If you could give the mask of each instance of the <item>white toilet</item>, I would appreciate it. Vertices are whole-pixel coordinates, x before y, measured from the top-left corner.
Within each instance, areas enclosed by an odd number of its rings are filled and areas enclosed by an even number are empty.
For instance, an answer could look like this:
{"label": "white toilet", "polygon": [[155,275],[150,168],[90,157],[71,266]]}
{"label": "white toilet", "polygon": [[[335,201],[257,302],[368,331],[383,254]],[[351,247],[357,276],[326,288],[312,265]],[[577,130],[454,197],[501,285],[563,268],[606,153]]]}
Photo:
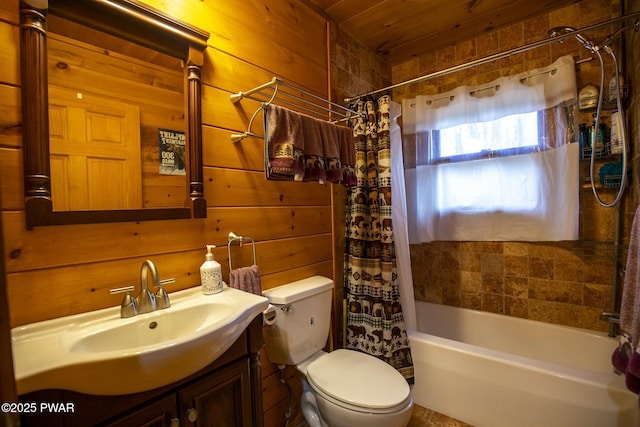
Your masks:
{"label": "white toilet", "polygon": [[340,349],[329,353],[323,351],[329,333],[333,280],[320,276],[314,276],[264,291],[263,295],[269,299],[271,306],[265,317],[266,326],[262,329],[268,358],[272,363],[283,365],[295,365],[302,374],[303,390],[301,400],[301,409],[309,427],[351,427],[356,426],[379,427],[405,427],[410,420],[413,402],[409,386],[401,374],[388,364],[370,355],[351,350]]}

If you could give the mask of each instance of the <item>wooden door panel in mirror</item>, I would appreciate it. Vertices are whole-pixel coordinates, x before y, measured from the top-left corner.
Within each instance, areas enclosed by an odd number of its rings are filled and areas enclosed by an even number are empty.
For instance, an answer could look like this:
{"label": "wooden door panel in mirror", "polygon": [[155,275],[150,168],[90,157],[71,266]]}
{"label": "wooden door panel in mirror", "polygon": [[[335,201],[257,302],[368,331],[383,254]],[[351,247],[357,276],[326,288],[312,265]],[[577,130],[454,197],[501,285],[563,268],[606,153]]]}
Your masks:
{"label": "wooden door panel in mirror", "polygon": [[57,87],[49,84],[49,132],[51,167],[51,187],[54,211],[83,210],[134,209],[143,208],[142,197],[143,190],[141,186],[140,109],[135,105],[128,104],[74,90]]}

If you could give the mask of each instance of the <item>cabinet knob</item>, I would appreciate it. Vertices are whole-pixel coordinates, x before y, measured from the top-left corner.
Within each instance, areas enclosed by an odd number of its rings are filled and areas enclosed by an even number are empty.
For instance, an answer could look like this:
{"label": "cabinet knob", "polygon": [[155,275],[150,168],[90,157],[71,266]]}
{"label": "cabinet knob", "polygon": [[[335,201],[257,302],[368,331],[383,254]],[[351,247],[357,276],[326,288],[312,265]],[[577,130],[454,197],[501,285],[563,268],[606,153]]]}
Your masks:
{"label": "cabinet knob", "polygon": [[188,421],[192,422],[192,423],[196,422],[198,418],[198,414],[196,409],[192,408],[191,408],[186,411]]}
{"label": "cabinet knob", "polygon": [[170,421],[169,426],[172,427],[180,427],[180,422],[178,418],[172,418]]}

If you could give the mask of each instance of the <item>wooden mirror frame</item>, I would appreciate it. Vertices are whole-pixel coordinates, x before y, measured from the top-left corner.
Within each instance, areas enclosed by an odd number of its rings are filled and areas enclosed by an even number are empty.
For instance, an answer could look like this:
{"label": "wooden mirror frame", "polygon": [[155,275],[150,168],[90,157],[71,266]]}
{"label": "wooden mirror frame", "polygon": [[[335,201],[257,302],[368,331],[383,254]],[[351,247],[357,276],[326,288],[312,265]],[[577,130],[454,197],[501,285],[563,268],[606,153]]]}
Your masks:
{"label": "wooden mirror frame", "polygon": [[[161,12],[135,0],[89,0],[80,2],[76,0],[21,0],[20,5],[21,33],[21,62],[24,180],[26,224],[28,230],[36,226],[198,218],[206,218],[206,201],[204,197],[202,150],[201,88],[200,69],[203,64],[209,33],[179,21]],[[47,13],[82,24],[183,60],[186,68],[186,139],[188,146],[188,181],[189,203],[183,208],[149,208],[122,210],[71,211],[54,211],[51,194],[49,147],[48,87],[46,29]]]}

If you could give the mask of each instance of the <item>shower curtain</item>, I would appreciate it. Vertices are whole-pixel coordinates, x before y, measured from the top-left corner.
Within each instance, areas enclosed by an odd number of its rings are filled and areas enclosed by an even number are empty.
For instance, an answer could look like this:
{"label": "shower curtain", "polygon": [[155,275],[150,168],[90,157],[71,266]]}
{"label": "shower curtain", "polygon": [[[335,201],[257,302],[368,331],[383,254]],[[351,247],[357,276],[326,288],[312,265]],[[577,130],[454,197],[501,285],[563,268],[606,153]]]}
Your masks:
{"label": "shower curtain", "polygon": [[344,269],[345,297],[347,301],[347,347],[378,357],[396,368],[409,382],[413,383],[413,365],[400,297],[392,221],[391,182],[390,97],[385,95],[376,100],[359,101],[351,108],[366,115],[352,120],[356,149],[356,169],[357,185],[348,189],[346,212],[346,241]]}
{"label": "shower curtain", "polygon": [[393,198],[392,209],[393,237],[396,253],[397,276],[399,282],[400,298],[405,325],[408,330],[417,331],[417,323],[411,266],[411,259],[409,241],[406,189],[402,139],[402,132],[397,120],[402,114],[401,104],[391,101],[390,107],[391,175],[391,182]]}

